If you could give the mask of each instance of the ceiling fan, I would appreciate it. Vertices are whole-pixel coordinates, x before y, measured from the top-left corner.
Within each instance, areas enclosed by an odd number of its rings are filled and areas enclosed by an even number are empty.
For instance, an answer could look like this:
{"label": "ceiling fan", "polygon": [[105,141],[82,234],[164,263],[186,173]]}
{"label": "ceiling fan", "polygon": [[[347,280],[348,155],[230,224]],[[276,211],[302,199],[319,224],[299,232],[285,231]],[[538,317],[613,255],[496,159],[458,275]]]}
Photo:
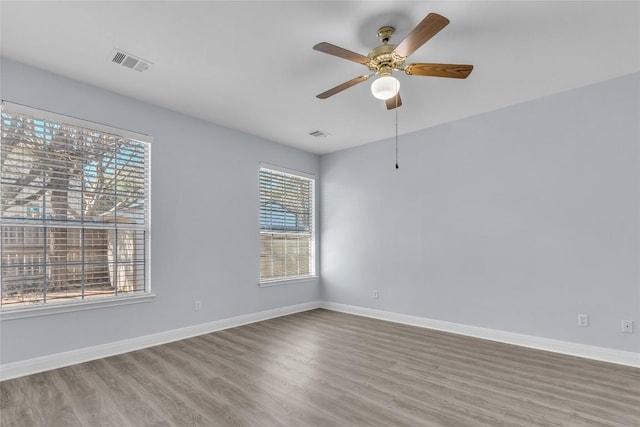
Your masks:
{"label": "ceiling fan", "polygon": [[313,49],[322,52],[365,65],[374,73],[357,77],[317,95],[318,99],[325,99],[367,80],[376,73],[379,77],[373,82],[371,89],[374,96],[385,101],[387,109],[393,109],[402,105],[399,93],[399,81],[391,75],[394,70],[403,71],[409,75],[456,78],[463,79],[467,77],[473,69],[473,65],[440,64],[436,63],[414,63],[405,65],[405,60],[414,52],[446,26],[450,22],[447,18],[435,13],[430,13],[419,23],[399,45],[387,44],[396,29],[387,25],[378,30],[377,35],[382,44],[369,52],[368,57],[325,42],[318,43]]}

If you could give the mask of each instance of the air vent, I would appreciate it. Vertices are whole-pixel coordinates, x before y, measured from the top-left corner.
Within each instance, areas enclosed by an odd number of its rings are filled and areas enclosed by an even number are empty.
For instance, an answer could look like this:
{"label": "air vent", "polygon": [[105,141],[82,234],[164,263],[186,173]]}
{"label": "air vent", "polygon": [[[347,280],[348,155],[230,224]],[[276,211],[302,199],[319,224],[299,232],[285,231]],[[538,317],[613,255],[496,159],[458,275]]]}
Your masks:
{"label": "air vent", "polygon": [[316,130],[308,133],[310,135],[317,138],[325,138],[329,135],[327,133],[320,130]]}
{"label": "air vent", "polygon": [[113,49],[111,57],[111,61],[115,63],[140,72],[144,71],[149,68],[151,64],[150,62],[134,56],[127,53],[118,49]]}

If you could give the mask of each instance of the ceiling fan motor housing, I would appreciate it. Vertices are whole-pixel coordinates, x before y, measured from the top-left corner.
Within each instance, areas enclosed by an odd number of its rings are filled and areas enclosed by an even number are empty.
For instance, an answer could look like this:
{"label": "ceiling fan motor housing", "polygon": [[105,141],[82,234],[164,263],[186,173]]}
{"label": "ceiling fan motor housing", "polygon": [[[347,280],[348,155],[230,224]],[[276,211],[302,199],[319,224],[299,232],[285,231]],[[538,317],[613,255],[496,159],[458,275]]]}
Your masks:
{"label": "ceiling fan motor housing", "polygon": [[395,28],[390,26],[383,26],[377,31],[377,36],[383,44],[375,48],[369,52],[368,56],[371,60],[366,64],[370,70],[375,72],[380,75],[390,75],[394,69],[402,69],[402,67],[406,58],[393,53],[397,46],[388,44],[391,37],[395,32]]}
{"label": "ceiling fan motor housing", "polygon": [[396,47],[395,45],[384,44],[370,51],[368,55],[371,59],[367,65],[369,69],[381,75],[390,74],[393,69],[401,69],[406,58],[399,56],[393,52]]}

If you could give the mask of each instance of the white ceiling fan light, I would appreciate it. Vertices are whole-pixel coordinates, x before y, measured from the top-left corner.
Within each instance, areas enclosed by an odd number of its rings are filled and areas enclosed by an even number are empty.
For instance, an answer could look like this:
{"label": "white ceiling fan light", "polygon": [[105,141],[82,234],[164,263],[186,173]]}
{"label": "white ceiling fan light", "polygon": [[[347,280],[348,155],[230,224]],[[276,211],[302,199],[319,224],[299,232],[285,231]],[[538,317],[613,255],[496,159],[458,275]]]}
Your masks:
{"label": "white ceiling fan light", "polygon": [[400,82],[394,77],[389,74],[385,74],[387,75],[382,75],[373,82],[371,86],[371,91],[374,97],[382,100],[386,100],[395,96],[399,91],[400,86]]}

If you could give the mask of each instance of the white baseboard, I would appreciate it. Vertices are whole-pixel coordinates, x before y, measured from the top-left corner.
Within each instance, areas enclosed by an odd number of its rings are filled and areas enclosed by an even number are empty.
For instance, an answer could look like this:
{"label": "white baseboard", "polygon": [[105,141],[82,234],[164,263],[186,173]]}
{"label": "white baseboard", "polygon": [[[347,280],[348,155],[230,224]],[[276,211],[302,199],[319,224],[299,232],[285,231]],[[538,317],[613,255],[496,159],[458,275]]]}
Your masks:
{"label": "white baseboard", "polygon": [[75,350],[45,356],[7,364],[0,365],[0,381],[6,380],[102,358],[137,350],[226,329],[273,318],[310,310],[321,307],[319,301],[306,303],[268,310],[205,323],[153,334]]}
{"label": "white baseboard", "polygon": [[323,301],[314,301],[306,303],[263,311],[205,323],[111,343],[0,365],[0,381],[6,380],[137,350],[243,325],[305,311],[320,308],[404,324],[469,336],[531,348],[640,368],[640,353],[630,352],[514,333],[402,314],[355,306]]}
{"label": "white baseboard", "polygon": [[447,332],[526,347],[617,364],[640,368],[640,353],[636,353],[545,338],[455,323],[384,311],[362,307],[323,301],[320,307],[330,310],[395,322],[415,326]]}

